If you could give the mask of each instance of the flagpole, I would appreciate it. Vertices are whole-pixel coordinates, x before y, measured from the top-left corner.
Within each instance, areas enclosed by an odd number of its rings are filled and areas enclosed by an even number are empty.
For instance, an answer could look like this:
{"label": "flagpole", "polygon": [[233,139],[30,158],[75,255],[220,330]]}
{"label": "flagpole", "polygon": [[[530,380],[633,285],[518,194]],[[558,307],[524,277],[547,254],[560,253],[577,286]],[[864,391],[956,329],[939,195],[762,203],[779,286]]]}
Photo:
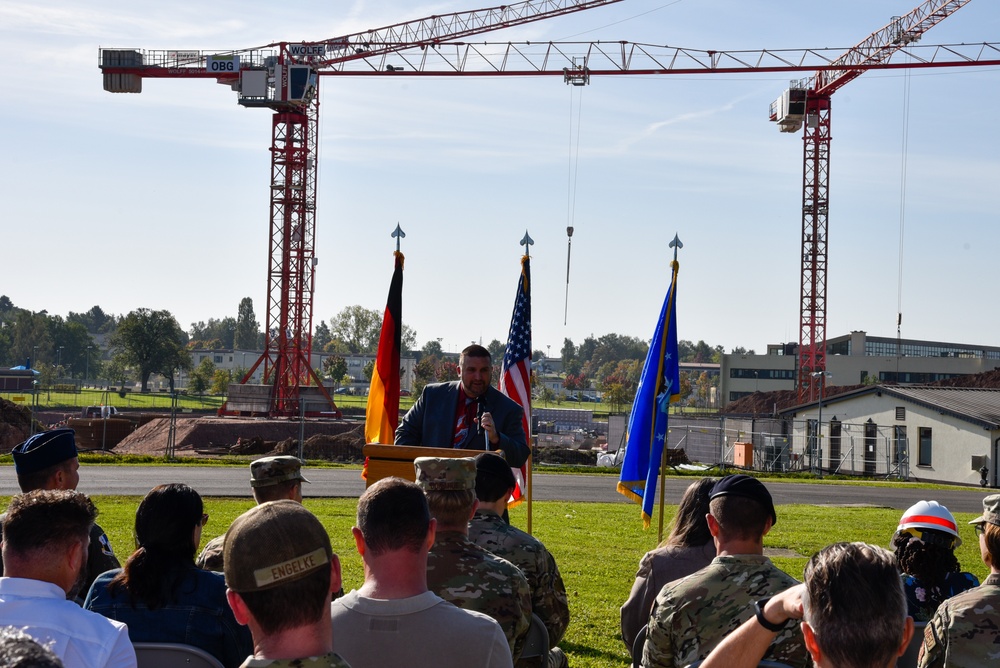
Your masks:
{"label": "flagpole", "polygon": [[[668,438],[669,432],[669,427],[664,437],[664,441],[661,453],[659,476],[659,504],[658,533],[657,544],[662,543],[663,539],[664,518],[665,510],[665,473],[669,440]],[[679,267],[677,257],[678,249],[684,246],[676,233],[674,239],[669,243],[669,247],[674,249],[674,254],[671,266],[672,270],[671,285],[671,301],[676,298],[674,289],[676,274]],[[669,412],[669,403],[667,409]]]}

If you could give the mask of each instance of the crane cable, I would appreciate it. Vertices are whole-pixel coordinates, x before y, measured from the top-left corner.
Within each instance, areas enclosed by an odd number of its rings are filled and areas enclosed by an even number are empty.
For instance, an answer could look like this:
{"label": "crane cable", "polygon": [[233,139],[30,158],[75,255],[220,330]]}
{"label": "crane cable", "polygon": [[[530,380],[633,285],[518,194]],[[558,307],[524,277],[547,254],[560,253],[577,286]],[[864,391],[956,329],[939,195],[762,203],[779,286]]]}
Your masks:
{"label": "crane cable", "polygon": [[[570,94],[569,137],[567,183],[567,263],[564,314],[564,327],[568,321],[568,298],[570,274],[571,246],[575,220],[575,209],[579,169],[579,159],[580,133],[582,114],[582,87],[576,86],[569,86]],[[577,101],[576,120],[576,136],[574,145],[573,112],[573,90],[580,88],[580,94]]]}
{"label": "crane cable", "polygon": [[903,81],[902,134],[900,177],[899,230],[897,292],[897,342],[896,371],[898,380],[900,357],[902,356],[901,339],[904,253],[905,213],[907,169],[911,77],[910,70],[906,69],[904,73]]}

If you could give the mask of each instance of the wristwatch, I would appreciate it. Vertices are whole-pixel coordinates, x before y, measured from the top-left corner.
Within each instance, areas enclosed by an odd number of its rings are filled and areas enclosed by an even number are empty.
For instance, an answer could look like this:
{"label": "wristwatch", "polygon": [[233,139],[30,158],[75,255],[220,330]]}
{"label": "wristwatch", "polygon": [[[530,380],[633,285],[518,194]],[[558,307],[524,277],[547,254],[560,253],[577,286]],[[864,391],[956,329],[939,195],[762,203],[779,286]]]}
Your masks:
{"label": "wristwatch", "polygon": [[787,624],[788,619],[781,623],[777,624],[770,622],[764,615],[764,608],[771,599],[771,597],[767,597],[755,601],[754,606],[756,619],[759,624],[769,631],[776,633],[781,632]]}

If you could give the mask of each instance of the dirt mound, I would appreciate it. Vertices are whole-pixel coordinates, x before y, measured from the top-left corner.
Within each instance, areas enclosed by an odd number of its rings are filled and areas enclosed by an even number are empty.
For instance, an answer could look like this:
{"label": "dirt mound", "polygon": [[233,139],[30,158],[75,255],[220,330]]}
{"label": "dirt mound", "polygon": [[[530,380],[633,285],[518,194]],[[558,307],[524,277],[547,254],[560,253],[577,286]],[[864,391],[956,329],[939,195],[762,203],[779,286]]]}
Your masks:
{"label": "dirt mound", "polygon": [[971,388],[980,389],[1000,389],[1000,368],[976,374],[963,376],[941,380],[928,385],[943,387]]}
{"label": "dirt mound", "polygon": [[[279,445],[285,441],[294,441],[296,454],[300,426],[298,420],[273,420],[242,418],[201,417],[177,418],[175,437],[175,453],[187,456],[229,454],[261,455],[270,453],[279,454]],[[337,461],[349,448],[344,444],[362,443],[362,426],[355,422],[333,421],[306,421],[303,426],[307,458],[327,458]],[[138,428],[114,448],[115,453],[162,455],[166,452],[170,423],[168,416],[151,420]],[[315,443],[316,456],[310,454],[310,441]],[[330,453],[327,457],[320,453]],[[360,444],[357,448],[360,456]]]}
{"label": "dirt mound", "polygon": [[[31,412],[29,408],[7,400],[0,397],[0,447],[5,452],[10,452],[14,447],[28,438],[32,432],[31,424],[32,420]],[[34,431],[40,431],[44,430],[40,425]]]}

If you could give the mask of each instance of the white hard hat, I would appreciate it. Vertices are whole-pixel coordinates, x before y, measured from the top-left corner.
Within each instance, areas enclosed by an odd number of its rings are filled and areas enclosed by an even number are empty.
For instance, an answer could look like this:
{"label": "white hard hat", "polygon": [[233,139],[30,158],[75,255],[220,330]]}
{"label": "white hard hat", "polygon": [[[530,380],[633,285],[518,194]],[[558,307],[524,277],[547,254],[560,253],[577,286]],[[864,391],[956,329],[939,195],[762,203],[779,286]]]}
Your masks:
{"label": "white hard hat", "polygon": [[944,506],[935,501],[920,501],[909,508],[903,513],[896,531],[901,532],[908,530],[914,530],[921,531],[927,529],[947,533],[955,537],[955,548],[962,544],[958,533],[956,522],[951,512]]}

